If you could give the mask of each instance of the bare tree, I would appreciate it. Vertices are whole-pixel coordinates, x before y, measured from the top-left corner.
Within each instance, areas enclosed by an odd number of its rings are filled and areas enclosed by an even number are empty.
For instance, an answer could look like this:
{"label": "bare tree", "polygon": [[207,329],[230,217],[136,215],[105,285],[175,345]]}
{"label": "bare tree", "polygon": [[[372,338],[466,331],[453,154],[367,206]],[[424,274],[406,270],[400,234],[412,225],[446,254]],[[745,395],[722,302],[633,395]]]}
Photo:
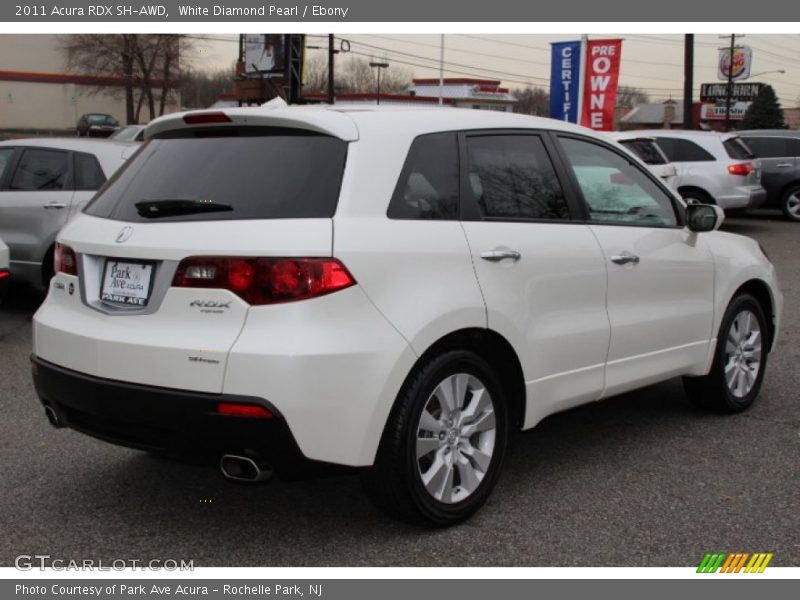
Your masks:
{"label": "bare tree", "polygon": [[[189,42],[182,36],[174,34],[145,35],[141,34],[77,34],[61,36],[61,44],[66,56],[66,65],[69,70],[85,74],[110,77],[121,77],[126,109],[126,119],[128,123],[135,123],[139,121],[143,104],[147,103],[150,119],[164,113],[169,98],[179,85],[180,54],[187,49]],[[116,90],[110,86],[100,84],[94,87],[97,93],[114,94]],[[158,98],[158,110],[156,106],[156,94]]]}
{"label": "bare tree", "polygon": [[233,71],[228,69],[221,69],[209,72],[196,70],[190,67],[183,69],[181,80],[181,96],[183,104],[186,108],[207,108],[219,99],[220,95],[234,92]]}
{"label": "bare tree", "polygon": [[619,107],[626,107],[633,108],[639,104],[648,103],[650,102],[650,97],[643,89],[631,86],[623,86],[618,86],[616,104]]}
{"label": "bare tree", "polygon": [[511,94],[518,100],[514,106],[514,112],[531,115],[544,116],[549,115],[549,92],[544,88],[528,86],[522,89],[514,89]]}
{"label": "bare tree", "polygon": [[[335,66],[335,86],[337,93],[374,93],[377,89],[377,71],[369,66],[369,61],[360,57],[341,55],[340,53]],[[328,78],[327,55],[320,53],[311,55],[306,61],[305,68],[305,75],[304,94],[326,92]],[[409,70],[389,63],[389,67],[382,70],[381,77],[381,93],[392,94],[405,93],[410,85],[412,76]]]}

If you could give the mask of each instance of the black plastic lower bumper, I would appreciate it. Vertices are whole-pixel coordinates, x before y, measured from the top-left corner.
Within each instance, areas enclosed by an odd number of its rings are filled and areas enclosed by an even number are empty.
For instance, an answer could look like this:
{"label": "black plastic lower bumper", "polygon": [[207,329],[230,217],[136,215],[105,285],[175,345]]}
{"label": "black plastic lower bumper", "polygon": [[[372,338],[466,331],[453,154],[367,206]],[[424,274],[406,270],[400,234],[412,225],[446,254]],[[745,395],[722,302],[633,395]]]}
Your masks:
{"label": "black plastic lower bumper", "polygon": [[[338,466],[307,459],[300,450],[284,418],[270,403],[262,398],[186,391],[128,383],[90,376],[67,369],[31,356],[34,385],[41,402],[54,410],[62,425],[115,444],[151,451],[179,455],[191,454],[217,458],[226,453],[255,453],[268,462],[282,480],[318,475],[343,469]],[[272,412],[272,418],[254,418],[219,414],[216,409],[221,402],[242,403],[261,406]]]}

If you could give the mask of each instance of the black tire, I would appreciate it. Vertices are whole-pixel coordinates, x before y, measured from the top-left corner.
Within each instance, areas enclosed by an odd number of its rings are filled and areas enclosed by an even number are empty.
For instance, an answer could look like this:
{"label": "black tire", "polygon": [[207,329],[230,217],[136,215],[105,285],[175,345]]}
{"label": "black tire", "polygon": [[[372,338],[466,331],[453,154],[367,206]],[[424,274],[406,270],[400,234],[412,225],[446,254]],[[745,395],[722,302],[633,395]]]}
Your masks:
{"label": "black tire", "polygon": [[[707,375],[699,377],[683,377],[684,388],[690,401],[696,406],[703,409],[722,413],[737,413],[745,410],[751,406],[757,397],[762,383],[767,363],[769,336],[766,319],[762,307],[754,297],[748,294],[740,294],[733,299],[727,309],[721,324],[715,353],[711,370]],[[726,366],[731,366],[737,358],[737,353],[730,354],[727,342],[737,317],[748,312],[758,321],[760,350],[758,370],[752,385],[746,393],[744,387],[732,391],[726,375]],[[753,365],[746,358],[742,357],[743,363]]]}
{"label": "black tire", "polygon": [[684,201],[688,204],[694,203],[715,205],[717,203],[708,194],[701,190],[693,188],[689,188],[687,189],[683,189],[679,192]]}
{"label": "black tire", "polygon": [[795,222],[800,222],[800,185],[796,185],[786,190],[781,200],[781,209],[785,217],[789,220]]}
{"label": "black tire", "polygon": [[[401,390],[389,418],[379,447],[374,466],[363,474],[362,479],[365,490],[374,503],[394,517],[413,524],[440,527],[453,525],[467,519],[485,503],[497,481],[508,446],[509,416],[503,389],[489,364],[472,351],[450,350],[432,358],[413,372]],[[418,430],[424,409],[434,403],[434,389],[456,374],[465,374],[472,377],[469,388],[465,388],[463,408],[467,408],[477,396],[468,394],[476,380],[488,392],[491,406],[494,411],[494,436],[491,457],[479,483],[465,498],[456,501],[459,494],[467,493],[469,486],[461,473],[465,466],[451,466],[452,479],[445,478],[442,488],[456,494],[447,502],[436,498],[426,488],[422,478],[421,465],[427,460],[431,460],[430,470],[434,468],[433,462],[440,452],[450,454],[450,460],[465,460],[462,453],[443,447],[449,444],[474,443],[474,436],[463,441],[459,436],[455,442],[442,431],[436,436],[431,432],[430,442],[439,444],[440,448],[417,458]],[[444,423],[446,416],[443,411],[439,423]],[[485,409],[477,414],[488,415]]]}
{"label": "black tire", "polygon": [[46,253],[43,260],[41,272],[42,274],[42,285],[45,289],[49,288],[51,280],[55,274],[54,267],[54,247],[51,247]]}

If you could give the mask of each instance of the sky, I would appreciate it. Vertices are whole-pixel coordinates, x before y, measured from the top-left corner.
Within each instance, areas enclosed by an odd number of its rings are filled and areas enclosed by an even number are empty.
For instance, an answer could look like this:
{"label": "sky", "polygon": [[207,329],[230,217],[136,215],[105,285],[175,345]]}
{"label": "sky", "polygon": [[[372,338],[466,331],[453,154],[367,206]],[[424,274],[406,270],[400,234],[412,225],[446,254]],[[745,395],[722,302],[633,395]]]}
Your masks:
{"label": "sky", "polygon": [[[550,59],[550,42],[578,39],[577,35],[511,34],[446,34],[445,39],[445,77],[475,77],[500,80],[508,87],[549,87]],[[590,39],[623,38],[620,84],[644,89],[653,101],[683,98],[683,36],[670,34],[629,34],[591,35]],[[432,34],[396,34],[337,34],[337,46],[342,38],[350,42],[350,53],[340,53],[336,58],[338,64],[356,57],[385,59],[393,67],[406,70],[414,77],[439,77],[440,36]],[[774,87],[783,107],[800,106],[800,35],[747,34],[737,39],[737,44],[749,45],[753,51],[752,75],[749,81],[768,83]],[[195,43],[193,65],[200,69],[232,68],[238,54],[238,36],[223,34],[191,34]],[[716,68],[719,47],[730,45],[730,33],[717,35],[701,34],[695,36],[695,100],[698,100],[700,83],[718,83]],[[309,36],[307,44],[327,46],[327,36]],[[311,50],[308,52],[325,54],[325,50]]]}

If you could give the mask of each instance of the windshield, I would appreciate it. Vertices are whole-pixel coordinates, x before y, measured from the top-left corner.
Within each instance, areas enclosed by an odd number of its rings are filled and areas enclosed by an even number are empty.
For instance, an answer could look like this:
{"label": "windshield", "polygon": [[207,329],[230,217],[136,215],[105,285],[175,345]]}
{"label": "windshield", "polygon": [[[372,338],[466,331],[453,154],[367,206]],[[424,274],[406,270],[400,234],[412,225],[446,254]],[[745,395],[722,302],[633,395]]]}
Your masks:
{"label": "windshield", "polygon": [[86,118],[90,124],[103,125],[117,125],[117,121],[109,115],[93,114],[95,115],[90,115]]}
{"label": "windshield", "polygon": [[227,127],[179,130],[148,141],[84,210],[91,215],[133,222],[157,219],[161,222],[170,221],[296,218],[330,218],[335,213],[346,156],[347,143],[337,138],[298,130],[255,127]]}

